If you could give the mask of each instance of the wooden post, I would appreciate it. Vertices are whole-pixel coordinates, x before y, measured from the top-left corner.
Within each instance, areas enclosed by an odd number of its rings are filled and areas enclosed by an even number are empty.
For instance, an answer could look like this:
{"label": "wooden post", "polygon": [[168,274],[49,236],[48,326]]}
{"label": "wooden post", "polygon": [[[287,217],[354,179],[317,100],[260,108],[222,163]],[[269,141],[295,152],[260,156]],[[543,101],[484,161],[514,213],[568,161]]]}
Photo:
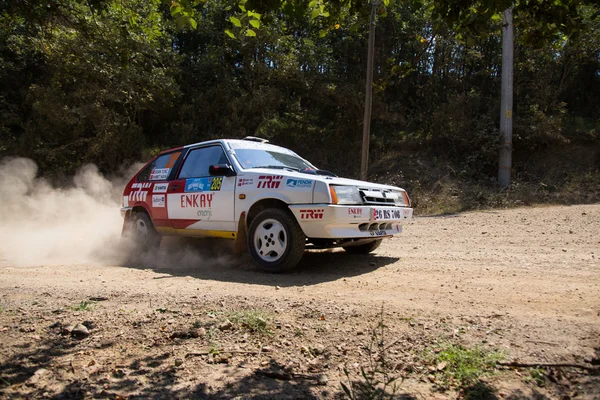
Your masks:
{"label": "wooden post", "polygon": [[367,71],[366,78],[365,109],[364,113],[363,126],[362,154],[361,163],[361,180],[367,180],[368,176],[368,162],[369,150],[370,130],[372,103],[372,88],[373,74],[374,52],[375,30],[376,2],[372,0],[372,7],[370,17],[370,22],[368,46]]}
{"label": "wooden post", "polygon": [[502,136],[502,144],[500,150],[498,177],[498,183],[505,187],[509,187],[511,180],[512,156],[513,87],[513,59],[514,55],[513,32],[513,12],[512,7],[504,11],[504,23],[502,29],[502,57],[501,98],[500,132]]}

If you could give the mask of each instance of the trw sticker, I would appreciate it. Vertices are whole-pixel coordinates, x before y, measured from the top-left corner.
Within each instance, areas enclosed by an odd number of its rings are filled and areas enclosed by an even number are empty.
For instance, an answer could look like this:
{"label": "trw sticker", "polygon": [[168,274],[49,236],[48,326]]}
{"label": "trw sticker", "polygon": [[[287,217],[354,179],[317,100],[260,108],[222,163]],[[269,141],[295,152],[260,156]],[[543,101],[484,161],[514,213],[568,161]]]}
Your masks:
{"label": "trw sticker", "polygon": [[153,169],[150,175],[150,180],[164,180],[168,178],[171,168],[155,168],[157,169]]}
{"label": "trw sticker", "polygon": [[147,189],[151,187],[153,183],[147,182],[143,183],[133,183],[131,187],[133,188],[131,189]]}
{"label": "trw sticker", "polygon": [[260,176],[259,175],[258,180],[257,188],[262,189],[260,188],[271,189],[276,189],[280,186],[283,176]]}
{"label": "trw sticker", "polygon": [[169,185],[168,183],[164,183],[158,184],[154,184],[153,192],[156,193],[166,193],[167,190]]}
{"label": "trw sticker", "polygon": [[134,191],[130,192],[129,197],[128,195],[129,201],[138,201],[145,202],[148,193],[149,192],[145,191],[137,190],[139,191]]}
{"label": "trw sticker", "polygon": [[165,199],[166,195],[162,194],[160,195],[153,195],[152,198],[152,206],[155,207],[160,208],[164,208],[165,206]]}
{"label": "trw sticker", "polygon": [[311,219],[314,220],[319,219],[323,219],[324,213],[324,209],[316,209],[314,210],[299,210],[300,214],[300,219],[305,220]]}

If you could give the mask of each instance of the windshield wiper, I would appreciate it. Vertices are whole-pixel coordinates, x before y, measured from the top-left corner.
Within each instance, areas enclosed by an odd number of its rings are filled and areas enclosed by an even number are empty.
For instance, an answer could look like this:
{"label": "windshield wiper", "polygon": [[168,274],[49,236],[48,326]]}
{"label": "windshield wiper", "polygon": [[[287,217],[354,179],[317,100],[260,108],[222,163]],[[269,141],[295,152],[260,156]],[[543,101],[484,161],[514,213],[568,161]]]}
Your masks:
{"label": "windshield wiper", "polygon": [[338,176],[329,171],[320,169],[318,169],[306,168],[299,171],[302,173],[314,175],[321,175],[333,177],[337,177]]}
{"label": "windshield wiper", "polygon": [[251,167],[251,169],[261,168],[274,169],[282,169],[294,171],[298,172],[301,170],[298,168],[286,166],[276,165],[262,165],[264,166],[259,166]]}

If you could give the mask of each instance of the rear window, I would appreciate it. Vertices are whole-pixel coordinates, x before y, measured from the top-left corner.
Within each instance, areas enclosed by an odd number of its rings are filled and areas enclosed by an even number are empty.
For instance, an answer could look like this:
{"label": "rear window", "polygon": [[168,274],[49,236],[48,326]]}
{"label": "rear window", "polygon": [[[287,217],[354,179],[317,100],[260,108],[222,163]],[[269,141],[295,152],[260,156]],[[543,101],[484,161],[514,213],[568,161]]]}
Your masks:
{"label": "rear window", "polygon": [[138,182],[149,181],[154,181],[167,180],[170,175],[175,163],[178,159],[181,154],[181,150],[180,152],[171,153],[160,156],[143,169],[138,176],[137,179]]}

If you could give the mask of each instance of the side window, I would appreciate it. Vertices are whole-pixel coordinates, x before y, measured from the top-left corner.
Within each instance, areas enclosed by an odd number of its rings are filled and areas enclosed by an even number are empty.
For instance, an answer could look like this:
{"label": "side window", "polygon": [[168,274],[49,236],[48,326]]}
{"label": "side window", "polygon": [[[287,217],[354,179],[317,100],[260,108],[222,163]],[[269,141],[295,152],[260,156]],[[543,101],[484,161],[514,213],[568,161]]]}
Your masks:
{"label": "side window", "polygon": [[164,180],[168,179],[171,171],[177,160],[181,154],[180,152],[171,153],[160,156],[147,166],[138,176],[137,180],[138,182],[149,181]]}
{"label": "side window", "polygon": [[209,176],[209,165],[224,164],[228,163],[227,157],[221,147],[222,146],[213,146],[191,150],[186,158],[180,173],[179,175],[179,179],[193,178],[198,177],[204,177]]}

